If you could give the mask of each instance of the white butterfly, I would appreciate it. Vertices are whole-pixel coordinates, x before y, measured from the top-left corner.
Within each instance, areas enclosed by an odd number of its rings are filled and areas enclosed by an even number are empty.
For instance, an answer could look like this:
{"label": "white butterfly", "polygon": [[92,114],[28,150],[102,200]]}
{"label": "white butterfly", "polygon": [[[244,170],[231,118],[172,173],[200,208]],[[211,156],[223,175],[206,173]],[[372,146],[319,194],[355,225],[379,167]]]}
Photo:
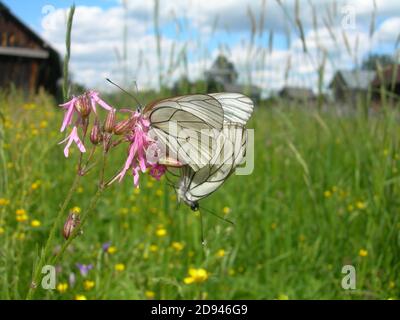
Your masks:
{"label": "white butterfly", "polygon": [[[188,162],[187,165],[176,165],[180,168],[176,170],[169,169],[169,172],[174,176],[179,179],[174,185],[177,192],[178,200],[182,201],[188,205],[194,210],[198,210],[198,201],[215,192],[234,171],[236,167],[243,161],[246,152],[247,138],[247,133],[244,126],[251,115],[253,110],[253,102],[247,97],[238,93],[216,93],[202,96],[214,98],[218,103],[213,100],[213,105],[208,106],[212,112],[210,113],[215,115],[215,110],[211,108],[217,108],[218,123],[221,119],[220,116],[220,107],[223,113],[222,127],[217,123],[213,122],[213,135],[209,135],[213,142],[211,148],[206,142],[204,147],[201,145],[203,136],[199,135],[200,148],[193,147],[195,151],[199,151],[205,155],[201,163],[192,163]],[[196,109],[196,104],[188,104],[187,112],[191,112]],[[167,132],[164,132],[165,136],[160,135],[163,143],[167,144]],[[200,114],[196,114],[204,120],[208,115]],[[191,96],[184,96],[185,101],[191,101]],[[172,162],[164,158],[166,165],[171,165]],[[185,117],[186,113],[181,115]],[[167,117],[166,121],[170,121]]]}
{"label": "white butterfly", "polygon": [[[151,126],[150,135],[156,136],[162,146],[166,147],[165,155],[159,159],[159,163],[171,166],[176,166],[189,165],[195,172],[208,165],[211,161],[214,155],[215,149],[212,143],[217,140],[226,123],[232,122],[243,125],[247,122],[253,110],[253,102],[247,97],[238,93],[214,93],[212,94],[202,94],[188,95],[171,98],[153,102],[146,106],[143,111],[144,116],[150,120]],[[175,123],[175,127],[170,125]]]}

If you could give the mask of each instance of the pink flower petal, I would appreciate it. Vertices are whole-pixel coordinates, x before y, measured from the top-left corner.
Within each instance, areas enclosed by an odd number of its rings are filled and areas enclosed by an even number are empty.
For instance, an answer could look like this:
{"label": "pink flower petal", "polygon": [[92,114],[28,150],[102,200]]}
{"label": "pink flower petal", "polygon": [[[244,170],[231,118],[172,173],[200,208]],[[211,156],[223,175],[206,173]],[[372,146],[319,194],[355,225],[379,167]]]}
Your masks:
{"label": "pink flower petal", "polygon": [[91,91],[89,94],[91,98],[92,99],[103,108],[109,111],[113,109],[113,108],[104,101],[103,100],[99,98],[98,93],[94,91]]}
{"label": "pink flower petal", "polygon": [[66,106],[68,108],[63,120],[62,126],[60,130],[62,132],[64,131],[67,126],[71,124],[73,114],[74,110],[74,106],[76,102],[76,99],[72,99]]}

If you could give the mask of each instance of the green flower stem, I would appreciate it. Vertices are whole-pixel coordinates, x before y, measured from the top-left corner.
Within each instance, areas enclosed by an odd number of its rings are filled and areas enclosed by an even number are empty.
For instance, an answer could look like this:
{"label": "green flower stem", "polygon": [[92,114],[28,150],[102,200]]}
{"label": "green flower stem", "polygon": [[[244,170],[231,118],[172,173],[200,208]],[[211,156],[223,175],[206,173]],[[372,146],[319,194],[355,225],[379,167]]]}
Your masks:
{"label": "green flower stem", "polygon": [[33,298],[34,290],[37,287],[39,278],[41,274],[41,271],[44,266],[56,232],[58,229],[59,225],[62,220],[64,216],[65,211],[71,199],[73,194],[77,188],[79,184],[81,176],[80,175],[76,175],[72,185],[57,215],[49,234],[49,236],[43,249],[41,253],[39,261],[36,265],[34,269],[32,281],[30,288],[26,297],[27,301]]}

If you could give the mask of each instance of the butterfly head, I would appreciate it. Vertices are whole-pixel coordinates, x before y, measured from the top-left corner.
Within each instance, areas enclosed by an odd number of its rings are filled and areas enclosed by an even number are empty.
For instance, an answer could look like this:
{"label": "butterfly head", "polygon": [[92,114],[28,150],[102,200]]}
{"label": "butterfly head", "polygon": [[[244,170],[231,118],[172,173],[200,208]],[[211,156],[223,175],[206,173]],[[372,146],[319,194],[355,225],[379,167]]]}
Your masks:
{"label": "butterfly head", "polygon": [[199,205],[197,201],[193,201],[195,202],[191,202],[190,205],[191,210],[196,212],[197,211],[199,210]]}

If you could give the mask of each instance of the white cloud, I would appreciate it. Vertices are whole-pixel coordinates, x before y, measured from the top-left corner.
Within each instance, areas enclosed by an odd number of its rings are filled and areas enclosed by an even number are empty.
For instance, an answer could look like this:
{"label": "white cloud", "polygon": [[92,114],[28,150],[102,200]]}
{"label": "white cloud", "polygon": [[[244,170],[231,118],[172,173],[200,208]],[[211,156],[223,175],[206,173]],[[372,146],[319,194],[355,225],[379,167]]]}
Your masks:
{"label": "white cloud", "polygon": [[[217,45],[223,43],[228,46],[223,50],[235,64],[243,81],[247,80],[250,71],[252,82],[267,91],[279,89],[284,83],[316,88],[317,76],[316,70],[322,62],[324,52],[328,53],[325,68],[326,82],[331,77],[336,69],[350,67],[371,49],[376,49],[387,43],[393,44],[397,38],[400,27],[400,18],[396,17],[400,10],[400,1],[377,0],[378,16],[381,22],[371,40],[369,36],[369,21],[373,7],[373,1],[347,0],[339,0],[335,8],[330,0],[313,0],[318,22],[318,30],[312,30],[313,13],[308,2],[301,1],[299,12],[305,31],[308,54],[304,54],[298,32],[292,25],[291,32],[292,42],[290,48],[282,50],[283,31],[288,23],[285,15],[276,1],[266,1],[265,30],[273,29],[281,38],[273,52],[268,53],[268,36],[256,37],[256,47],[249,51],[248,45],[250,40],[250,21],[247,8],[251,8],[259,26],[262,1],[238,0],[216,1],[212,3],[202,0],[177,0],[175,1],[160,1],[160,25],[162,29],[162,62],[165,73],[170,63],[171,50],[174,50],[174,60],[177,64],[165,77],[165,81],[170,84],[183,72],[183,58],[177,55],[185,46],[188,60],[189,79],[199,78],[220,51]],[[104,78],[109,77],[122,84],[124,66],[126,65],[129,81],[137,80],[140,88],[157,86],[158,65],[156,41],[153,31],[153,1],[132,1],[128,2],[128,13],[119,5],[106,9],[95,6],[77,6],[75,16],[72,37],[72,48],[71,69],[75,80],[90,87],[108,88]],[[66,9],[58,9],[44,17],[42,35],[63,54],[65,50],[64,39],[65,35]],[[348,29],[343,33],[341,9],[345,5],[356,7],[356,24],[354,29]],[[129,59],[125,65],[122,60],[124,19],[127,13],[128,44],[127,49]],[[295,0],[283,1],[289,17],[293,18],[295,9]],[[216,17],[219,17],[216,34],[211,32]],[[287,79],[284,78],[289,60],[291,64]],[[329,29],[324,25],[323,20],[332,20]],[[174,29],[179,23],[180,33],[176,34]],[[179,16],[179,22],[173,19]]]}

